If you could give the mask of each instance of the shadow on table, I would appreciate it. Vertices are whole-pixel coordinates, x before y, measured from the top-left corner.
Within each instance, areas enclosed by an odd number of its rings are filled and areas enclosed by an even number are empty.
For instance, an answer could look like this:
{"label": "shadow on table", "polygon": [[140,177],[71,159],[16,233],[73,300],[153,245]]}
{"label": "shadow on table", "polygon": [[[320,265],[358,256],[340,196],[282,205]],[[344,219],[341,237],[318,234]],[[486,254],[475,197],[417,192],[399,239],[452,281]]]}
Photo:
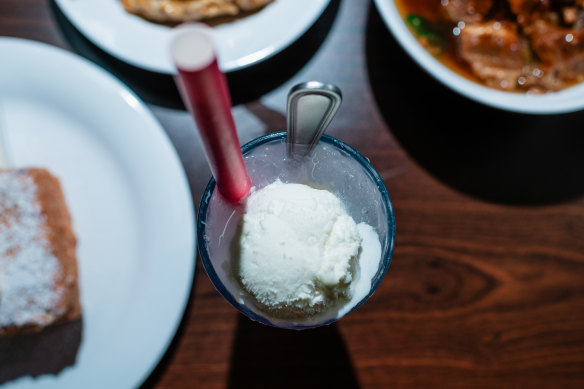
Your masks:
{"label": "shadow on table", "polygon": [[[263,62],[237,71],[228,73],[227,78],[234,106],[256,100],[263,95],[276,88],[288,80],[304,66],[316,52],[328,34],[335,19],[341,0],[332,0],[319,20],[301,37],[294,43],[287,48]],[[81,34],[67,19],[53,0],[51,0],[51,9],[58,25],[71,48],[79,54],[96,63],[123,81],[146,102],[157,105],[178,109],[185,109],[173,80],[172,76],[148,71],[129,65],[108,54],[93,44]],[[265,31],[257,33],[270,33]]]}
{"label": "shadow on table", "polygon": [[11,336],[0,339],[0,384],[25,376],[31,376],[35,377],[46,374],[58,374],[67,367],[75,364],[77,354],[82,338],[82,318],[74,321],[50,327],[38,333]]}
{"label": "shadow on table", "polygon": [[463,192],[493,202],[531,205],[563,202],[584,194],[584,112],[570,114],[537,116],[512,113],[490,108],[470,100],[445,87],[422,69],[409,57],[389,32],[375,9],[370,6],[366,37],[366,51],[369,76],[377,104],[394,136],[414,159],[432,174],[447,184]]}
{"label": "shadow on table", "polygon": [[358,384],[351,360],[336,324],[314,329],[299,331],[279,329],[260,324],[240,315],[234,341],[228,385],[228,389],[247,388],[358,388]]}

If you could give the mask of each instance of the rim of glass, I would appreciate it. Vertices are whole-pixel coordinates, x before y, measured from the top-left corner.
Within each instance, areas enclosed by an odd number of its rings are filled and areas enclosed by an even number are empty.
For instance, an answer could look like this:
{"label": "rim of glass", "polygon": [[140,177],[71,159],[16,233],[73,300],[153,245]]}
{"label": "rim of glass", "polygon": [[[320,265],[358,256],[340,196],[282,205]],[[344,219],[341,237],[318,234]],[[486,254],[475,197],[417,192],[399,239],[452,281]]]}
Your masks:
{"label": "rim of glass", "polygon": [[[204,238],[206,229],[206,218],[209,202],[216,185],[214,178],[212,177],[206,187],[200,203],[197,221],[197,245],[205,271],[220,294],[236,309],[253,320],[267,325],[281,328],[300,329],[313,328],[330,324],[352,313],[371,297],[378,287],[388,270],[394,250],[396,230],[395,217],[393,206],[389,193],[381,177],[371,164],[369,160],[352,147],[340,140],[328,135],[323,135],[320,141],[331,145],[348,154],[356,160],[375,183],[383,199],[383,204],[388,217],[388,226],[387,241],[382,248],[383,256],[380,267],[372,280],[372,285],[368,294],[363,298],[349,311],[341,317],[332,319],[316,325],[278,325],[269,321],[266,317],[259,315],[244,305],[240,304],[227,289],[215,271],[208,253],[206,243]],[[244,157],[250,150],[269,142],[285,138],[287,132],[276,132],[256,138],[241,147]]]}

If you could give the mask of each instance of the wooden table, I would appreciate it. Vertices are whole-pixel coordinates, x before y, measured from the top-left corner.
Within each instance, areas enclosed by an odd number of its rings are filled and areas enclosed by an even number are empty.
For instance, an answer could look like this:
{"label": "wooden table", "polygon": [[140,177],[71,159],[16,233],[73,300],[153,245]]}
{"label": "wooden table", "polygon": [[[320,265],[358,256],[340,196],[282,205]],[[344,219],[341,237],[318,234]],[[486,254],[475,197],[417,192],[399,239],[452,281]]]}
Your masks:
{"label": "wooden table", "polygon": [[[387,388],[392,387],[584,387],[584,112],[555,116],[526,116],[494,110],[462,98],[435,81],[410,60],[389,34],[371,2],[362,0],[333,0],[322,19],[297,43],[268,62],[244,72],[228,75],[235,105],[234,113],[242,143],[262,134],[285,128],[285,100],[288,89],[296,83],[313,79],[336,83],[344,92],[344,104],[327,133],[346,141],[368,157],[384,178],[396,209],[397,241],[390,269],[375,295],[355,313],[326,328],[296,332],[275,329],[253,323],[234,310],[216,291],[198,261],[192,296],[176,339],[144,387],[162,388],[333,387]],[[82,54],[117,75],[147,102],[175,144],[187,172],[196,204],[210,175],[190,116],[184,111],[170,77],[152,74],[129,67],[95,48],[66,21],[53,2],[37,0],[1,0],[0,5],[0,35],[21,37],[45,42]]]}

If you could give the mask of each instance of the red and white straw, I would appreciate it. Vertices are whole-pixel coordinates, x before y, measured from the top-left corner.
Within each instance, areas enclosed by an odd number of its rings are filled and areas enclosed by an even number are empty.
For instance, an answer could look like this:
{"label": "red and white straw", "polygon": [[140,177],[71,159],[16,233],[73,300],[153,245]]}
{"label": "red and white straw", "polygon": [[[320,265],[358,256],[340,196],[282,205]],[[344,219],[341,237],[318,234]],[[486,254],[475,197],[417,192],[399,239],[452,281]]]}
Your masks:
{"label": "red and white straw", "polygon": [[175,79],[183,100],[195,119],[209,165],[220,192],[228,200],[234,202],[240,201],[248,194],[251,185],[244,163],[233,117],[231,111],[231,101],[225,76],[219,69],[210,27],[194,23],[179,26],[176,30],[171,43],[171,53],[179,74]]}

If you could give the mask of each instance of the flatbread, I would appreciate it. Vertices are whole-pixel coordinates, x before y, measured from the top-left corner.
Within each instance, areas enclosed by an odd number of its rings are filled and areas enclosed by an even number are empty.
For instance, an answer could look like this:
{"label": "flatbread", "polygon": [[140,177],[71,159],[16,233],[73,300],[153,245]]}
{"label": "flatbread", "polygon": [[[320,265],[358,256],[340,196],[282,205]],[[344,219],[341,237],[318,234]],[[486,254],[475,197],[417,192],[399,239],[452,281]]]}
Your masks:
{"label": "flatbread", "polygon": [[257,9],[272,1],[273,0],[121,0],[123,5],[127,12],[139,15],[151,21],[166,23],[175,23],[204,20],[220,16],[234,16],[238,14],[242,11],[249,11]]}

